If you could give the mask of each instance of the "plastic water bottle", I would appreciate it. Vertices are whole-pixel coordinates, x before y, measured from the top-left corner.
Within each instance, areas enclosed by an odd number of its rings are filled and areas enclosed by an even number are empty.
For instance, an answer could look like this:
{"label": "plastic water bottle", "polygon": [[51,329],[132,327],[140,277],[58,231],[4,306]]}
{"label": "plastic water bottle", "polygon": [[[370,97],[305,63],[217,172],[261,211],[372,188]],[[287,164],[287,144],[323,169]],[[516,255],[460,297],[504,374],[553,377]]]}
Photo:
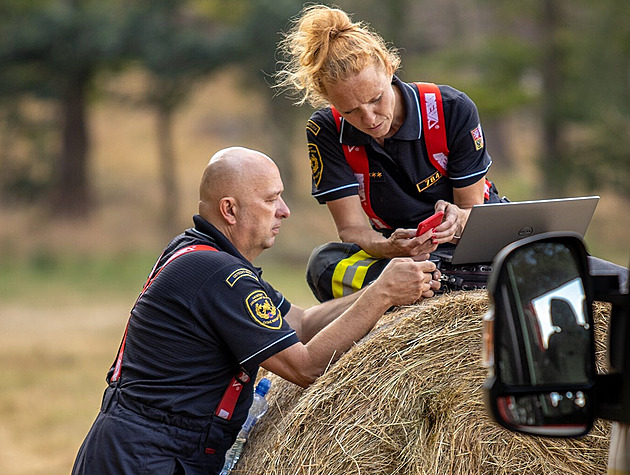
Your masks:
{"label": "plastic water bottle", "polygon": [[268,410],[268,404],[265,397],[271,385],[271,381],[266,378],[262,378],[257,385],[255,390],[252,404],[249,410],[247,418],[239,432],[235,441],[231,448],[226,453],[224,465],[219,475],[228,475],[235,466],[239,459],[249,435],[255,424]]}

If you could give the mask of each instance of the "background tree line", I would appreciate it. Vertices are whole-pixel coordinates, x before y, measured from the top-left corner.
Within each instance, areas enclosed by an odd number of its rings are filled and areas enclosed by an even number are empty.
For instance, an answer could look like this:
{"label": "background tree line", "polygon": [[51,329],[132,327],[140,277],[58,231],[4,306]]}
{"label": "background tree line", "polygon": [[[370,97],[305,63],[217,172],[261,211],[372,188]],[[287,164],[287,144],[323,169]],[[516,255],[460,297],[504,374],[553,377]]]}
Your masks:
{"label": "background tree line", "polygon": [[[256,91],[268,110],[266,127],[274,139],[273,157],[280,163],[289,195],[293,194],[291,150],[298,121],[304,122],[311,111],[294,107],[287,98],[276,96],[269,86],[277,59],[275,48],[288,21],[304,6],[301,0],[210,0],[5,0],[0,7],[0,199],[6,206],[35,201],[48,204],[60,216],[85,216],[97,200],[88,171],[90,160],[90,110],[97,101],[112,100],[153,111],[163,197],[163,224],[173,223],[178,204],[178,186],[173,145],[175,112],[184,106],[196,84],[228,66],[241,69],[244,89]],[[541,171],[540,195],[563,196],[571,189],[589,190],[611,189],[630,197],[630,14],[630,3],[625,0],[530,0],[524,1],[452,0],[437,3],[424,0],[338,0],[335,4],[365,21],[401,50],[403,65],[400,74],[405,81],[424,80],[451,85],[466,92],[477,103],[487,135],[492,138],[496,166],[509,170],[514,160],[503,146],[509,116],[529,115],[542,140],[537,165]],[[147,77],[142,90],[121,97],[106,88],[107,79],[135,67]],[[32,102],[42,105],[48,113],[32,113]]]}

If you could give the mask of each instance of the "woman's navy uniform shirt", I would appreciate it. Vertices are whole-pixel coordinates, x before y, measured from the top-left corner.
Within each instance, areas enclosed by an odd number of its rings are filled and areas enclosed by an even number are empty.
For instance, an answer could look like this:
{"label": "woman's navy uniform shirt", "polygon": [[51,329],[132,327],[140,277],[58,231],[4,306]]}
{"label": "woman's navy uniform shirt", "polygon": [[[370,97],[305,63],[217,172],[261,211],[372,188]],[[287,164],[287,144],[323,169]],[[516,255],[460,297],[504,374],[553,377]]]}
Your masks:
{"label": "woman's navy uniform shirt", "polygon": [[157,266],[161,265],[176,251],[190,245],[210,245],[221,252],[203,251],[191,252],[175,259],[166,266],[136,304],[130,319],[119,387],[124,395],[157,409],[194,418],[207,418],[213,414],[230,381],[242,366],[252,378],[244,387],[231,421],[237,430],[245,419],[252,400],[254,382],[260,362],[298,342],[297,335],[284,319],[291,306],[280,293],[262,279],[261,270],[249,263],[218,230],[199,216],[194,216],[195,226],[177,237],[168,245]]}
{"label": "woman's navy uniform shirt", "polygon": [[370,136],[360,131],[342,119],[341,134],[337,130],[331,110],[327,108],[314,112],[307,125],[307,137],[312,174],[312,194],[321,204],[344,197],[358,194],[359,186],[357,178],[345,159],[341,144],[365,146],[368,158],[370,177],[370,202],[375,213],[393,228],[415,228],[420,221],[434,213],[434,205],[440,198],[453,203],[453,189],[468,186],[477,182],[485,176],[492,162],[486,149],[477,109],[473,101],[462,92],[448,86],[439,86],[443,103],[449,152],[448,167],[449,177],[437,175],[437,170],[429,161],[424,140],[417,87],[413,84],[405,83],[394,76],[392,84],[401,91],[405,107],[405,119],[399,130],[381,146]]}

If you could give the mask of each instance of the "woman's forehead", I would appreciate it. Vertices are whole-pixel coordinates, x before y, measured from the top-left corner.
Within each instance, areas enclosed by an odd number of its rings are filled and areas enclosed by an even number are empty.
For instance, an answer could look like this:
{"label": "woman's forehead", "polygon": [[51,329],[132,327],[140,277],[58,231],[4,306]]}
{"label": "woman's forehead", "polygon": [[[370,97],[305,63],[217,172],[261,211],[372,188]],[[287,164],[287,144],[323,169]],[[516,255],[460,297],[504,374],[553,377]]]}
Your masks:
{"label": "woman's forehead", "polygon": [[337,105],[336,102],[357,102],[364,103],[374,99],[374,95],[380,94],[391,82],[391,77],[382,68],[372,65],[355,75],[350,76],[346,79],[325,87],[331,101]]}

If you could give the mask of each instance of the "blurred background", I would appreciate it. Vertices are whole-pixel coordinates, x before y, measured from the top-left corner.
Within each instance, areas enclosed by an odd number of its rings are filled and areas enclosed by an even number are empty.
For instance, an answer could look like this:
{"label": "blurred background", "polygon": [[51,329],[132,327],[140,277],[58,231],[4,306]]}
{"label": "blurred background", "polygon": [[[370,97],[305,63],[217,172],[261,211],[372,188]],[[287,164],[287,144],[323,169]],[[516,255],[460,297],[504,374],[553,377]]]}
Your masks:
{"label": "blurred background", "polygon": [[[300,306],[315,303],[304,281],[304,268],[312,247],[337,237],[327,211],[310,197],[310,173],[304,126],[313,109],[297,106],[271,89],[277,59],[276,46],[291,19],[305,4],[295,0],[5,0],[0,5],[0,474],[61,474],[70,472],[74,456],[98,410],[106,372],[115,355],[129,311],[155,259],[171,237],[190,225],[196,211],[198,182],[209,157],[225,146],[242,145],[268,153],[280,166],[286,187],[285,198],[292,211],[272,249],[258,259],[266,278]],[[447,0],[440,2],[420,0],[338,0],[335,4],[371,26],[402,51],[402,80],[437,82],[463,90],[477,103],[493,164],[489,176],[512,201],[597,194],[602,196],[586,238],[587,249],[598,256],[626,266],[630,258],[630,5],[626,0],[503,0]]]}

